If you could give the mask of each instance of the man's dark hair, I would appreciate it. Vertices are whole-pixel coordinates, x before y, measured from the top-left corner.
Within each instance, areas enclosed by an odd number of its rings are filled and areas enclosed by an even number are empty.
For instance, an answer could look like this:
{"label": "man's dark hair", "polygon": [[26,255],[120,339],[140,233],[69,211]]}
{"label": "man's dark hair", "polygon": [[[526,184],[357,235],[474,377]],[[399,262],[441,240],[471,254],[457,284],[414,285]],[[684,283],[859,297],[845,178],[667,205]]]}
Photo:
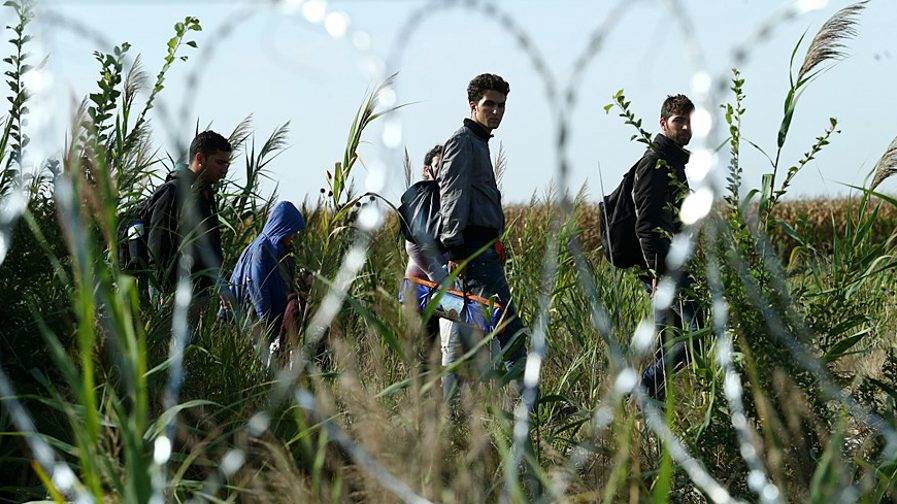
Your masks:
{"label": "man's dark hair", "polygon": [[433,160],[436,156],[441,156],[443,153],[443,145],[439,144],[434,146],[431,150],[427,152],[424,158],[424,167],[430,167]]}
{"label": "man's dark hair", "polygon": [[661,118],[667,119],[673,115],[685,115],[695,111],[695,105],[687,96],[680,94],[672,96],[668,96],[663,103],[661,110]]}
{"label": "man's dark hair", "polygon": [[468,98],[470,102],[477,102],[482,98],[486,91],[492,90],[508,96],[510,89],[509,85],[501,76],[486,73],[478,75],[471,80],[467,88]]}
{"label": "man's dark hair", "polygon": [[232,152],[233,149],[228,139],[216,132],[209,130],[200,133],[195,137],[191,143],[189,151],[189,158],[188,162],[192,162],[197,153],[201,153],[205,156],[213,155],[217,152]]}

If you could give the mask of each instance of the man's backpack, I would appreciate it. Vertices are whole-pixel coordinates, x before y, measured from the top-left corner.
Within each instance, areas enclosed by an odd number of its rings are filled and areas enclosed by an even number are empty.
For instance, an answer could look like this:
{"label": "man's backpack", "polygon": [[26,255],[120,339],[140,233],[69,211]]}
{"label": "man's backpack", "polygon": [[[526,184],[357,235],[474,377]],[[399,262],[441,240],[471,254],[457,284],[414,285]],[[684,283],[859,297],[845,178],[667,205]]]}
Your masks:
{"label": "man's backpack", "polygon": [[599,203],[600,233],[605,256],[615,267],[624,269],[636,266],[644,266],[644,261],[639,240],[636,234],[636,211],[633,196],[633,188],[637,163],[625,175],[619,186]]}
{"label": "man's backpack", "polygon": [[398,209],[400,220],[401,231],[407,241],[420,245],[426,245],[438,242],[441,231],[441,223],[439,189],[438,182],[431,180],[424,180],[414,184],[401,196],[401,204]]}
{"label": "man's backpack", "polygon": [[118,219],[117,239],[118,247],[118,264],[123,271],[136,276],[145,274],[152,264],[151,256],[148,245],[148,241],[150,222],[153,207],[168,185],[164,184],[154,191],[152,195],[140,201],[129,209],[119,214]]}
{"label": "man's backpack", "polygon": [[147,242],[149,219],[148,211],[151,198],[146,198],[118,216],[118,228],[117,232],[118,246],[118,262],[122,271],[132,274],[138,274],[144,272],[149,266],[149,252]]}

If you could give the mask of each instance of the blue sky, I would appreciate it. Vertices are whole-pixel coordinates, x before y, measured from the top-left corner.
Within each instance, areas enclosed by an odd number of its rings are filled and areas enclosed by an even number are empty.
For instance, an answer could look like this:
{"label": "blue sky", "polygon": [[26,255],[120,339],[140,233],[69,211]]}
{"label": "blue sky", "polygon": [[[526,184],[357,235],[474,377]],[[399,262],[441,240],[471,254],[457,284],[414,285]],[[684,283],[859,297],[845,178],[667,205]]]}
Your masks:
{"label": "blue sky", "polygon": [[[349,37],[333,39],[322,26],[305,21],[300,7],[293,12],[264,3],[198,2],[46,1],[41,8],[92,26],[111,42],[129,41],[151,75],[158,70],[173,24],[187,15],[199,17],[205,30],[195,37],[202,51],[216,27],[250,4],[253,15],[243,16],[231,36],[217,44],[210,63],[200,68],[200,88],[191,99],[195,113],[181,129],[191,133],[196,119],[226,133],[242,118],[252,113],[260,141],[280,124],[290,121],[290,148],[270,165],[282,196],[293,201],[316,196],[325,172],[341,155],[350,122],[366,91],[375,84],[365,70],[367,61],[354,47]],[[505,202],[520,202],[547,189],[555,173],[554,124],[541,84],[525,54],[494,19],[459,7],[432,12],[407,43],[397,82],[398,102],[414,102],[401,112],[402,140],[417,165],[429,147],[446,139],[467,114],[465,87],[471,76],[487,71],[502,74],[511,84],[507,115],[493,142],[493,154],[501,142],[509,161],[503,185]],[[600,194],[597,168],[599,161],[608,193],[643,150],[629,139],[632,133],[615,114],[607,115],[602,108],[617,89],[624,88],[635,112],[654,130],[662,99],[669,93],[690,92],[694,67],[687,56],[682,32],[663,1],[644,0],[629,8],[580,82],[578,107],[571,111],[571,185],[587,184],[593,200]],[[843,132],[793,183],[792,196],[845,194],[843,183],[859,184],[897,133],[897,92],[897,45],[892,35],[897,18],[897,1],[874,0],[860,19],[860,35],[848,45],[850,56],[812,83],[800,101],[783,160],[795,162],[827,125],[829,116],[838,117]],[[788,81],[788,61],[792,47],[805,29],[812,35],[831,14],[849,3],[830,1],[825,7],[779,26],[766,41],[753,48],[751,60],[742,67],[747,95],[744,136],[773,151]],[[614,2],[581,0],[506,0],[497,2],[526,31],[559,81],[565,83],[592,30],[605,20]],[[783,2],[751,0],[681,0],[712,75],[729,69],[732,48],[748,38]],[[54,111],[66,111],[77,98],[95,90],[97,66],[91,55],[97,44],[49,22],[34,25],[42,52],[50,54]],[[326,9],[345,12],[352,28],[369,33],[372,53],[385,59],[408,15],[429,4],[425,0],[331,0]],[[185,96],[185,78],[197,61],[195,49],[187,63],[176,62],[164,93],[165,104],[176,111]],[[747,185],[757,185],[767,163],[761,155],[746,147],[743,162]],[[396,201],[404,185],[400,159],[391,158],[385,195]],[[65,114],[57,113],[47,143],[61,146],[65,140]],[[169,149],[167,130],[158,119],[155,126],[158,145]],[[362,148],[362,160],[375,155],[374,145]],[[377,140],[381,132],[377,127],[369,132],[369,140]],[[893,191],[894,180],[882,187]]]}

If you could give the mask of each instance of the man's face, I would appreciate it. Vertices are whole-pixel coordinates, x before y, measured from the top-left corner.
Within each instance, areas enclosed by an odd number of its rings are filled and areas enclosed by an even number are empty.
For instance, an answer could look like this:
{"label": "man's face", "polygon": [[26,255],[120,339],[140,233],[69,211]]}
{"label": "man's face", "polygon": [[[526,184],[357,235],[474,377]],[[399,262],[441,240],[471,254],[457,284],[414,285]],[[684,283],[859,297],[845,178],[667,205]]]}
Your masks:
{"label": "man's face", "polygon": [[472,119],[478,123],[490,129],[494,129],[498,128],[505,112],[506,99],[506,95],[493,90],[487,90],[478,102],[470,102]]}
{"label": "man's face", "polygon": [[197,153],[196,160],[199,164],[199,173],[205,183],[215,184],[224,178],[227,174],[230,163],[231,153],[223,151],[216,151],[215,153],[207,156],[201,153]]}
{"label": "man's face", "polygon": [[686,114],[673,114],[669,117],[660,119],[661,132],[680,146],[686,146],[690,141],[692,134],[690,121],[691,113]]}

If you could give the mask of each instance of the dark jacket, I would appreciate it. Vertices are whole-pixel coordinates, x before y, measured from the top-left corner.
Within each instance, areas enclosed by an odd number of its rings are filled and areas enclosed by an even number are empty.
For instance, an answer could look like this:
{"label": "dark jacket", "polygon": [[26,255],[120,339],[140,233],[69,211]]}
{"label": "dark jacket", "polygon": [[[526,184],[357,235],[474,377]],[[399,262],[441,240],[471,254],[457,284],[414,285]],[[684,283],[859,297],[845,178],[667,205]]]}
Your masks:
{"label": "dark jacket", "polygon": [[168,175],[164,184],[156,190],[160,192],[149,213],[148,249],[155,268],[158,285],[162,292],[173,292],[178,276],[178,264],[182,254],[188,253],[194,258],[191,273],[196,291],[213,287],[223,256],[216,198],[212,187],[197,184],[195,174],[183,165]]}
{"label": "dark jacket", "polygon": [[263,319],[279,328],[288,303],[288,296],[292,287],[293,267],[288,255],[288,251],[281,243],[284,238],[305,229],[305,221],[299,210],[291,202],[281,201],[273,208],[261,234],[243,251],[235,266],[230,281],[230,289],[237,302],[246,309],[250,309],[255,318]]}
{"label": "dark jacket", "polygon": [[460,260],[466,258],[483,246],[501,235],[504,231],[505,219],[501,205],[501,194],[498,188],[491,159],[488,142],[491,136],[488,129],[469,119],[464,119],[464,125],[445,142],[443,155],[438,175],[442,228],[440,240],[447,253],[448,260]]}
{"label": "dark jacket", "polygon": [[658,275],[662,275],[666,269],[666,257],[670,247],[671,236],[681,231],[681,223],[678,218],[682,200],[688,191],[688,184],[684,169],[689,159],[689,152],[662,134],[658,134],[635,168],[635,176],[633,186],[633,196],[636,214],[636,224],[635,229],[646,265]]}

